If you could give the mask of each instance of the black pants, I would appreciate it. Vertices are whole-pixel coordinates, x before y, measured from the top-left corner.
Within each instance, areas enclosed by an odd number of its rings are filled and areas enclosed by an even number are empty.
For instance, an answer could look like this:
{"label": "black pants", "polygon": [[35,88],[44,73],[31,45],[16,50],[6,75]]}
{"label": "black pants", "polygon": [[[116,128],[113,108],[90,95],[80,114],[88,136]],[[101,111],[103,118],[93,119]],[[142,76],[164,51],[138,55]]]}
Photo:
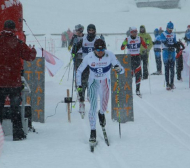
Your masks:
{"label": "black pants", "polygon": [[21,89],[20,87],[18,88],[0,88],[0,121],[2,124],[3,116],[3,111],[6,97],[8,96],[10,99],[10,107],[12,116],[13,128],[22,128],[21,113],[19,109],[19,106],[22,100],[21,95]]}
{"label": "black pants", "polygon": [[156,51],[155,49],[154,54],[155,52],[155,58],[156,62],[157,72],[161,72],[162,70],[162,66],[161,55],[161,51]]}
{"label": "black pants", "polygon": [[[174,61],[171,59],[167,60],[169,61],[164,62],[165,68],[165,73],[166,85],[168,86],[169,85],[173,85],[174,83],[174,79],[175,69],[174,71],[175,67],[174,69],[175,65],[175,61]],[[170,77],[169,75],[170,73]]]}
{"label": "black pants", "polygon": [[[78,101],[83,102],[84,102],[85,98],[85,92],[88,86],[88,82],[89,74],[90,70],[89,72],[89,67],[90,66],[86,67],[87,68],[83,71],[81,80],[82,88],[82,93],[80,95],[80,100]],[[77,59],[76,57],[75,62],[75,66],[74,64],[75,67],[76,72],[78,68],[83,60],[84,59]]]}
{"label": "black pants", "polygon": [[177,75],[177,79],[180,80],[181,78],[181,72],[183,69],[183,57],[181,54],[179,58],[176,58],[176,65]]}
{"label": "black pants", "polygon": [[136,56],[131,56],[131,63],[132,77],[134,72],[135,73],[136,83],[136,90],[139,90],[140,89],[141,75],[141,59],[140,55]]}
{"label": "black pants", "polygon": [[143,64],[142,68],[143,66],[143,76],[142,74],[143,78],[143,79],[147,79],[148,77],[148,54],[143,54],[142,56],[141,54],[141,59]]}

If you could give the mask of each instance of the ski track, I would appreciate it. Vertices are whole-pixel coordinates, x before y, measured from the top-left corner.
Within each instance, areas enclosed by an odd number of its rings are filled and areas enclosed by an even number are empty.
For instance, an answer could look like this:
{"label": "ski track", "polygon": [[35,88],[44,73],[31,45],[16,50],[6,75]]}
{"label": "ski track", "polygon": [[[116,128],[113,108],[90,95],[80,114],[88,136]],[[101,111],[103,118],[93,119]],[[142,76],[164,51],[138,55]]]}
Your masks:
{"label": "ski track", "polygon": [[[121,168],[131,168],[125,164],[127,163],[121,158],[122,157],[115,154],[117,153],[115,150],[114,145],[110,144],[110,146],[107,146],[107,144],[105,142],[102,131],[99,127],[101,126],[99,126],[98,117],[97,119],[97,124],[96,122],[97,132],[97,138],[98,144],[94,149],[94,153],[91,153],[90,151],[89,144],[87,143],[88,147],[89,151],[93,156],[95,160],[96,167],[101,168],[116,168],[114,167]],[[84,131],[84,139],[85,145],[88,140],[90,135],[89,123],[87,122],[88,118],[88,115],[86,114],[84,119],[81,119],[81,122],[82,128]],[[108,136],[109,141],[110,143],[109,134]],[[107,128],[106,131],[107,133]]]}
{"label": "ski track", "polygon": [[[157,109],[147,101],[143,99],[134,99],[134,100],[138,106],[140,106],[144,113],[150,118],[166,132],[169,134],[181,144],[190,151],[190,135],[180,128],[174,123],[169,119],[166,117],[159,111],[162,111]],[[146,104],[144,105],[143,106],[141,101],[142,101]],[[139,103],[140,101],[141,103]]]}

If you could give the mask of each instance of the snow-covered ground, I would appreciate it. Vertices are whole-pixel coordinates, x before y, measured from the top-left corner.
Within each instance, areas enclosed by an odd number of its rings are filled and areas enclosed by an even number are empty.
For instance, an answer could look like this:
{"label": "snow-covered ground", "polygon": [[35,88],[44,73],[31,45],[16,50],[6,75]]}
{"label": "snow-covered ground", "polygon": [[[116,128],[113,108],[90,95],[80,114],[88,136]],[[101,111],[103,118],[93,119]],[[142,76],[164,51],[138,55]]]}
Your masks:
{"label": "snow-covered ground", "polygon": [[[150,80],[143,80],[141,83],[142,100],[138,97],[134,96],[134,122],[129,122],[121,125],[122,135],[121,139],[119,138],[118,123],[111,120],[111,101],[109,102],[108,113],[106,113],[107,124],[106,127],[110,143],[109,147],[105,144],[100,126],[97,123],[97,139],[99,143],[93,154],[89,151],[88,142],[90,131],[87,114],[82,121],[77,109],[78,103],[71,114],[71,123],[68,122],[65,104],[60,103],[57,108],[55,116],[47,119],[45,124],[33,123],[38,133],[29,133],[26,140],[17,142],[13,142],[11,136],[5,137],[4,148],[0,160],[0,168],[61,168],[131,168],[190,168],[190,91],[188,81],[188,77],[185,77],[183,82],[178,82],[175,76],[175,80],[176,90],[169,92],[165,90],[164,83],[164,75],[158,76],[150,76]],[[80,1],[74,0],[56,0],[49,2],[42,0],[35,0],[31,1],[27,0],[23,1],[24,17],[34,34],[46,34],[45,36],[37,37],[43,47],[45,47],[45,37],[47,41],[45,50],[49,51],[50,39],[53,39],[55,43],[55,55],[64,62],[65,66],[69,61],[70,55],[67,49],[61,47],[61,36],[51,36],[52,33],[61,33],[69,28],[73,29],[76,24],[82,24],[86,27],[89,23],[95,23],[98,33],[123,33],[127,31],[128,27],[135,26],[138,28],[142,24],[146,26],[148,32],[152,31],[157,27],[165,27],[170,20],[174,23],[176,31],[184,31],[189,23],[190,13],[188,7],[190,7],[190,2],[183,0],[181,9],[173,9],[167,10],[152,8],[146,8],[140,9],[136,7],[133,0],[121,0],[117,1],[113,0],[84,0]],[[70,77],[66,74],[61,85],[59,83],[64,72],[64,67],[52,78],[46,72],[45,93],[46,102],[45,107],[46,117],[55,113],[55,108],[58,103],[66,97],[66,88],[71,90],[72,76],[72,69],[70,72]],[[124,53],[120,50],[120,46],[125,36],[105,36],[108,49],[117,54]],[[39,46],[26,25],[24,29],[28,35],[27,42]],[[150,73],[156,70],[154,55],[153,51],[151,51],[149,60],[150,64]],[[86,102],[87,113],[90,105]],[[185,35],[177,35],[177,38],[181,38]],[[77,98],[75,92],[73,97]]]}

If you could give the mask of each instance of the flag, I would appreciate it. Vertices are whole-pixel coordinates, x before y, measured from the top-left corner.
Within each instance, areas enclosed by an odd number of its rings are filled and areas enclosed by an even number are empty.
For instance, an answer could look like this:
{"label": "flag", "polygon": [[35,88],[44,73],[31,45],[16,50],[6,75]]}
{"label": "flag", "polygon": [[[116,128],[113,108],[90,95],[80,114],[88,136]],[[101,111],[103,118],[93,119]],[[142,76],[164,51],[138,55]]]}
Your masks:
{"label": "flag", "polygon": [[52,54],[47,51],[43,49],[43,56],[42,54],[42,50],[41,48],[37,48],[36,50],[37,52],[37,56],[41,56],[42,58],[42,55],[45,59],[45,66],[48,71],[49,75],[53,77],[60,69],[63,65],[63,62],[58,58]]}

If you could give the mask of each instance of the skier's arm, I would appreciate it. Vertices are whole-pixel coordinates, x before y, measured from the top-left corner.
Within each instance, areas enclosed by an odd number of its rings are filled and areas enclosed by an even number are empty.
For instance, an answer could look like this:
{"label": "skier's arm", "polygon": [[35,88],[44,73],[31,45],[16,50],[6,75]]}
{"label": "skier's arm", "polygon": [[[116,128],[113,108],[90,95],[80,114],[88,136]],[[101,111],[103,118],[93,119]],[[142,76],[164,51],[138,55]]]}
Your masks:
{"label": "skier's arm", "polygon": [[88,65],[88,55],[86,56],[85,57],[80,65],[77,70],[76,77],[76,82],[77,86],[81,86],[81,83],[82,73]]}
{"label": "skier's arm", "polygon": [[112,53],[111,54],[112,59],[111,62],[114,68],[117,67],[121,68],[120,69],[120,72],[117,73],[122,74],[125,72],[125,71],[123,67],[122,67],[120,63],[117,59],[115,55]]}
{"label": "skier's arm", "polygon": [[121,48],[121,50],[125,50],[125,48],[127,44],[127,37],[123,42]]}
{"label": "skier's arm", "polygon": [[77,35],[73,35],[71,40],[69,44],[69,46],[71,46],[72,48],[74,41],[74,39],[77,38]]}
{"label": "skier's arm", "polygon": [[83,39],[82,41],[82,38],[79,42],[75,43],[74,44],[72,50],[71,54],[72,52],[72,55],[76,55],[76,54],[82,46]]}
{"label": "skier's arm", "polygon": [[143,39],[144,38],[140,37],[141,41],[141,45],[146,49],[147,49],[147,45]]}

